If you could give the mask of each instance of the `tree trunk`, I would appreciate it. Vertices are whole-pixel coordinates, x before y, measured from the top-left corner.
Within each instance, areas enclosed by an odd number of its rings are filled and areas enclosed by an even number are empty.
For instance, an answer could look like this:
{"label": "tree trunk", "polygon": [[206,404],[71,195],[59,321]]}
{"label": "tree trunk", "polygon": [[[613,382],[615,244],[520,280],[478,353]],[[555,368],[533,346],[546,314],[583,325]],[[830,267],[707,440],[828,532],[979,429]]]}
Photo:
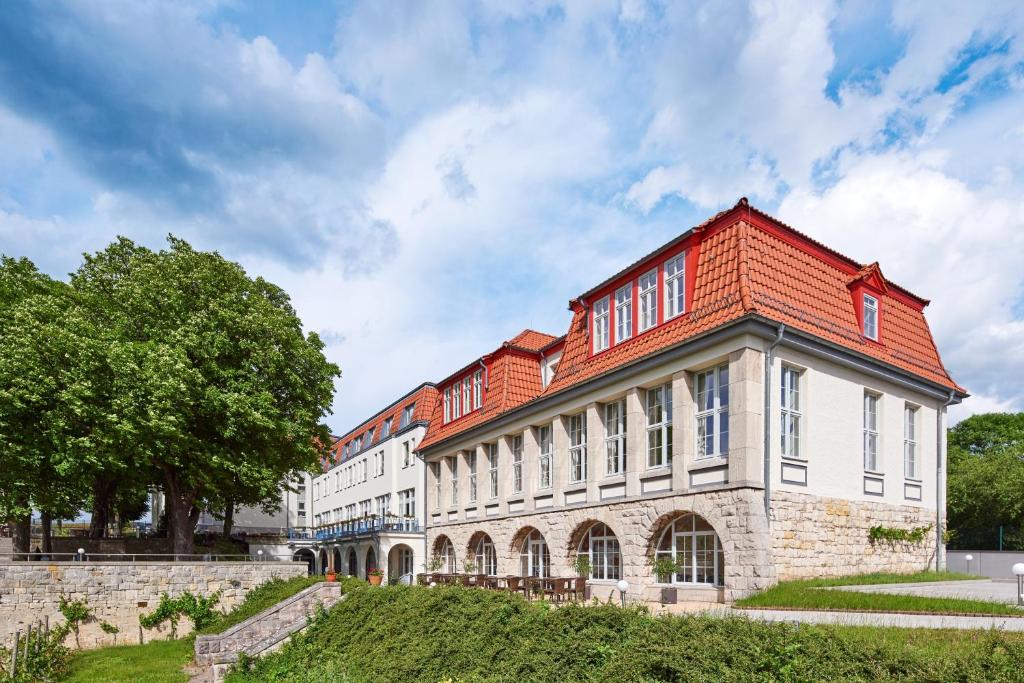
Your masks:
{"label": "tree trunk", "polygon": [[96,539],[105,538],[110,509],[116,489],[116,482],[109,480],[97,479],[93,484],[93,495],[90,526],[89,537]]}
{"label": "tree trunk", "polygon": [[165,471],[166,488],[165,493],[165,503],[168,520],[168,534],[172,542],[172,552],[176,555],[189,555],[194,553],[194,530],[199,517],[199,512],[194,505],[197,491],[185,489],[178,480],[175,472],[168,467]]}
{"label": "tree trunk", "polygon": [[233,501],[229,501],[225,507],[223,523],[223,530],[222,535],[224,539],[230,539],[233,525],[234,507]]}
{"label": "tree trunk", "polygon": [[13,529],[12,548],[14,553],[23,553],[26,555],[18,559],[28,559],[28,553],[30,552],[31,536],[31,514],[26,514],[15,519]]}
{"label": "tree trunk", "polygon": [[42,552],[47,555],[52,555],[52,516],[49,511],[43,510],[41,514],[42,540]]}

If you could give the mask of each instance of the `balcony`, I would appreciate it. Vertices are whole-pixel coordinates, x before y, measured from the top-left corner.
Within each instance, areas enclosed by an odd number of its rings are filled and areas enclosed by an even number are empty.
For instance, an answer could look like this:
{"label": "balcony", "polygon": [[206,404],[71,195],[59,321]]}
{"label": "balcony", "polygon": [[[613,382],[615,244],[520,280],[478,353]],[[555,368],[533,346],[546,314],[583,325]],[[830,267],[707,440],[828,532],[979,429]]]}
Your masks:
{"label": "balcony", "polygon": [[402,518],[394,516],[385,517],[368,517],[332,523],[315,527],[298,527],[290,528],[288,535],[290,540],[329,541],[391,533],[423,533],[423,528],[419,521],[413,518]]}

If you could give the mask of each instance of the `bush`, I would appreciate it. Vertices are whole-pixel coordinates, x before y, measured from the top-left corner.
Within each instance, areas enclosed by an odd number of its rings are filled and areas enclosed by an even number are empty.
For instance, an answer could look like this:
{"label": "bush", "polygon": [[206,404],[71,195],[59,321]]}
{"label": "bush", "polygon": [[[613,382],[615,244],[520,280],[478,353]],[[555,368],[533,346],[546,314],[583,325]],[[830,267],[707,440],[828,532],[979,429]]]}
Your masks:
{"label": "bush", "polygon": [[278,577],[274,577],[248,591],[243,601],[226,613],[215,613],[215,618],[197,629],[197,633],[204,634],[220,633],[311,586],[323,580],[321,576],[302,576],[285,580]]}
{"label": "bush", "polygon": [[607,605],[550,609],[513,595],[456,587],[398,587],[352,590],[346,600],[319,616],[283,650],[250,664],[250,671],[232,673],[229,681],[420,681],[431,683],[447,680],[469,682],[530,681],[810,681],[825,680],[882,681],[1019,681],[1024,667],[1024,639],[1017,634],[936,632],[816,627],[701,616],[652,617],[642,608],[623,609]]}
{"label": "bush", "polygon": [[220,592],[216,592],[207,597],[197,596],[188,591],[185,591],[173,599],[165,592],[161,594],[160,604],[151,612],[139,616],[140,624],[148,630],[166,622],[170,622],[172,638],[176,637],[178,622],[181,616],[187,616],[192,623],[195,630],[199,630],[212,623],[217,619],[217,613],[212,609],[219,600]]}

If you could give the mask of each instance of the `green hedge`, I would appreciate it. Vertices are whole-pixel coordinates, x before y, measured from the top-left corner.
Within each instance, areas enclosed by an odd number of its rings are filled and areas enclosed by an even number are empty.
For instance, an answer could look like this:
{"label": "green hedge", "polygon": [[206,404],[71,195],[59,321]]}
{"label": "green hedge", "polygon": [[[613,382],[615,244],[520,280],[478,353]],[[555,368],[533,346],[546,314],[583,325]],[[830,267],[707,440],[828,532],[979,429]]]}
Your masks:
{"label": "green hedge", "polygon": [[1013,634],[815,627],[696,616],[651,617],[642,609],[622,609],[609,605],[552,609],[501,593],[454,587],[398,587],[357,589],[282,650],[260,661],[245,664],[250,670],[232,674],[228,681],[345,681],[349,683],[384,681],[439,683],[443,681],[820,681],[1020,681],[1024,675],[1024,636]]}

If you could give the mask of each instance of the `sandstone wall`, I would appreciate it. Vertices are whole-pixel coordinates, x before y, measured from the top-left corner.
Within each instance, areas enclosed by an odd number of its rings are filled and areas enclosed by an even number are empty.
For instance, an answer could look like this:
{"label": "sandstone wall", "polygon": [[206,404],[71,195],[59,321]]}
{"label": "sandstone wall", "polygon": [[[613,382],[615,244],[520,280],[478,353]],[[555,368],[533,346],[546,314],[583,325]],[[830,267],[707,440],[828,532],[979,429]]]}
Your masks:
{"label": "sandstone wall", "polygon": [[[156,608],[162,592],[175,596],[187,590],[195,594],[208,595],[219,590],[221,594],[217,609],[229,609],[241,601],[248,590],[277,576],[283,578],[307,575],[307,564],[292,562],[252,562],[178,563],[144,562],[135,563],[95,562],[73,563],[14,562],[0,564],[0,643],[9,644],[14,632],[49,617],[51,626],[63,622],[58,607],[62,594],[69,599],[85,599],[97,618],[97,622],[83,625],[79,638],[82,648],[117,643],[135,643],[169,637],[169,626],[149,630],[141,629],[138,616]],[[117,635],[102,633],[98,620],[106,621],[121,629]],[[179,636],[191,630],[188,619],[179,622]]]}
{"label": "sandstone wall", "polygon": [[936,542],[934,525],[920,544],[879,542],[872,545],[869,539],[869,529],[878,525],[909,530],[935,524],[934,511],[919,507],[822,497],[788,492],[775,492],[772,496],[773,523],[772,542],[777,575],[780,580],[848,575],[880,571],[905,573],[934,568]]}

